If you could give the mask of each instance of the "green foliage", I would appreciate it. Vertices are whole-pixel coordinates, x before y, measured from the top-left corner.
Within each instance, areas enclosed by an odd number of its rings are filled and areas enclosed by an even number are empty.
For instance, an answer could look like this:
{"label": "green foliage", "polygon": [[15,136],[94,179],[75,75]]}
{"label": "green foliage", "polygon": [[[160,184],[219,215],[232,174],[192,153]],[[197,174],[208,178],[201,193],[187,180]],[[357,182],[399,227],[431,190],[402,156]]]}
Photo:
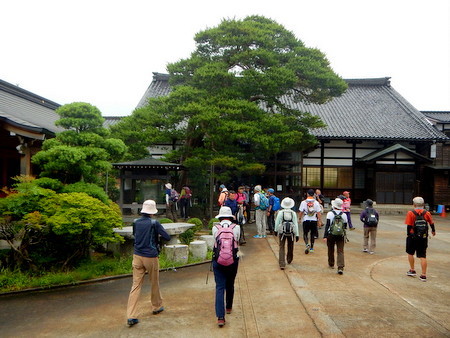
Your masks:
{"label": "green foliage", "polygon": [[195,236],[195,232],[193,228],[191,228],[180,234],[179,235],[178,237],[181,243],[184,244],[189,245],[190,242],[192,242]]}
{"label": "green foliage", "polygon": [[203,227],[203,222],[198,218],[190,218],[187,222],[187,223],[194,224],[195,224],[195,231],[198,231],[202,229]]}
{"label": "green foliage", "polygon": [[318,116],[293,109],[284,96],[289,96],[292,100],[320,104],[342,94],[348,86],[332,69],[324,54],[316,49],[307,47],[289,31],[273,20],[260,16],[250,16],[242,20],[224,20],[216,27],[204,30],[195,35],[196,49],[189,58],[168,65],[172,92],[169,96],[150,99],[147,106],[141,108],[112,128],[114,135],[123,139],[128,144],[132,144],[133,152],[129,157],[142,157],[148,145],[163,141],[183,146],[166,156],[167,160],[183,164],[188,169],[189,179],[200,194],[205,195],[208,186],[206,181],[211,174],[224,182],[234,176],[261,174],[265,169],[262,163],[277,153],[293,149],[302,150],[314,145],[317,141],[309,130],[325,126]]}
{"label": "green foliage", "polygon": [[162,219],[158,219],[158,220],[161,224],[168,223],[173,223],[173,220],[172,220],[168,218],[160,218]]}
{"label": "green foliage", "polygon": [[[85,184],[78,184],[68,187],[68,190],[81,190],[84,186],[92,195],[101,195],[105,202],[93,197],[83,192],[60,193],[40,187],[46,180],[41,181],[22,176],[17,178],[17,183],[13,192],[6,197],[0,200],[0,239],[6,240],[12,249],[10,262],[23,269],[44,269],[52,265],[66,266],[75,264],[79,260],[89,255],[89,249],[110,242],[120,242],[124,239],[113,231],[113,227],[122,227],[122,219],[118,205],[105,198],[106,195],[93,185]],[[54,183],[48,179],[46,183]]]}
{"label": "green foliage", "polygon": [[32,157],[32,162],[42,168],[41,176],[55,178],[64,183],[74,183],[80,181],[85,181],[91,183],[99,183],[99,175],[112,170],[110,162],[122,160],[127,148],[121,139],[108,138],[109,130],[102,127],[103,119],[99,110],[90,104],[78,102],[62,106],[55,111],[62,117],[55,124],[63,127],[67,130],[57,134],[55,138],[46,140],[43,145],[42,150]]}
{"label": "green foliage", "polygon": [[213,227],[215,225],[213,224],[221,221],[217,218],[212,218],[208,223],[208,227],[211,231]]}
{"label": "green foliage", "polygon": [[42,177],[35,180],[34,183],[35,184],[39,187],[52,190],[58,192],[63,188],[63,185],[59,180],[46,177]]}
{"label": "green foliage", "polygon": [[95,184],[82,182],[77,182],[77,183],[66,185],[62,190],[62,192],[66,193],[77,192],[83,192],[87,194],[92,197],[96,198],[103,202],[104,203],[109,205],[110,201],[107,195],[103,190],[103,189],[96,185]]}

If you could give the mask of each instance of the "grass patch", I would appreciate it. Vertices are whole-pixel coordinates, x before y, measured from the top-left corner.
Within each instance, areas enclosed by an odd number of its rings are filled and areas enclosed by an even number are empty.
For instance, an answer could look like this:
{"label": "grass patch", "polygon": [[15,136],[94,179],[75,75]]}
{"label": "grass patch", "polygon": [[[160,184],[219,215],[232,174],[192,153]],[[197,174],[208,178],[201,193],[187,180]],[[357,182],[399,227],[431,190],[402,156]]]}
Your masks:
{"label": "grass patch", "polygon": [[[113,258],[102,255],[96,255],[89,261],[83,263],[78,267],[72,270],[66,272],[56,271],[46,272],[38,274],[34,274],[30,272],[12,271],[5,269],[0,269],[0,293],[15,291],[31,288],[47,287],[70,284],[74,284],[78,282],[98,278],[132,273],[132,255]],[[166,259],[165,253],[161,253],[160,258],[160,269],[181,267],[184,264],[175,263]],[[194,260],[190,255],[188,259],[188,264],[198,263],[204,261],[200,259]],[[208,251],[206,260],[212,259],[212,252]]]}

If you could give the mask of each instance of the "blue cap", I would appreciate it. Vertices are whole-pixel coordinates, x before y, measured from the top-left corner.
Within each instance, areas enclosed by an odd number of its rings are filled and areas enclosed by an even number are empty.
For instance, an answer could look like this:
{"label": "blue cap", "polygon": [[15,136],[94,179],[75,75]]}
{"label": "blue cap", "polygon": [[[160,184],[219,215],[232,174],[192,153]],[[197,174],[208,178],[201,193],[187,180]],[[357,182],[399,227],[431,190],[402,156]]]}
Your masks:
{"label": "blue cap", "polygon": [[270,188],[268,190],[269,193],[274,193],[274,189]]}

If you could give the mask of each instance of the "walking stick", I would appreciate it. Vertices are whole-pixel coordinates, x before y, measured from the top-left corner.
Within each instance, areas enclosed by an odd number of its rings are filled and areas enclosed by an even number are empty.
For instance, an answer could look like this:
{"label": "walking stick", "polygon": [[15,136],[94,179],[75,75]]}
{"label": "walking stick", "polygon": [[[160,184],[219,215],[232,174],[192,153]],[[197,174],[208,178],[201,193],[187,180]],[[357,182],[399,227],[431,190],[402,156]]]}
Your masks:
{"label": "walking stick", "polygon": [[206,283],[207,284],[208,284],[209,274],[210,271],[212,271],[212,261],[211,259],[210,267],[207,272]]}

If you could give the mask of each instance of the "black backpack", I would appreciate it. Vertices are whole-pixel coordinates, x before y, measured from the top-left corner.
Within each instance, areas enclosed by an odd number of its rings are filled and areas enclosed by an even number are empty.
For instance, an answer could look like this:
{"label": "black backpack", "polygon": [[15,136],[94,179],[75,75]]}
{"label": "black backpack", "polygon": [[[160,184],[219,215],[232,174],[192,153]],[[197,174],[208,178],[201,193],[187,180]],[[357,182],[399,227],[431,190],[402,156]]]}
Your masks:
{"label": "black backpack", "polygon": [[375,214],[375,210],[372,208],[367,208],[366,211],[365,224],[370,227],[376,227],[378,223],[378,220]]}
{"label": "black backpack", "polygon": [[283,215],[283,218],[281,230],[282,237],[293,237],[294,235],[294,226],[292,216],[292,212],[289,211],[290,217],[291,218],[290,220],[286,220],[285,217],[285,212],[287,211],[282,211]]}
{"label": "black backpack", "polygon": [[413,211],[412,211],[416,218],[414,224],[414,236],[417,238],[427,238],[428,234],[428,224],[424,217],[427,212],[427,211],[422,212],[422,214],[417,213],[414,209]]}

